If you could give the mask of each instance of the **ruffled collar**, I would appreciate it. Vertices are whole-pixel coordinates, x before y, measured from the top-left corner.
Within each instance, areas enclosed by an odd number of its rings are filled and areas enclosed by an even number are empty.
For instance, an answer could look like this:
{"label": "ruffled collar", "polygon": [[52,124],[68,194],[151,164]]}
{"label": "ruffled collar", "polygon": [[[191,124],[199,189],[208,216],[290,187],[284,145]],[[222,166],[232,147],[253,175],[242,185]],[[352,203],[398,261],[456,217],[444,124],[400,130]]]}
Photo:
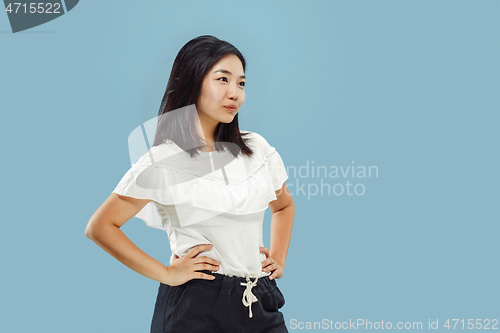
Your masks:
{"label": "ruffled collar", "polygon": [[[158,204],[175,207],[175,219],[183,226],[195,224],[221,214],[251,214],[263,211],[268,207],[269,202],[277,199],[275,191],[279,189],[287,177],[279,154],[260,135],[255,135],[256,140],[249,141],[254,153],[251,157],[240,155],[236,158],[228,151],[210,152],[194,157],[175,144],[167,143],[153,147],[134,164],[115,190],[116,193],[139,198],[149,198]],[[152,209],[153,202],[147,204],[142,214],[151,214],[144,220],[149,221],[159,221],[159,217]],[[159,225],[159,222],[148,222],[152,225]]]}

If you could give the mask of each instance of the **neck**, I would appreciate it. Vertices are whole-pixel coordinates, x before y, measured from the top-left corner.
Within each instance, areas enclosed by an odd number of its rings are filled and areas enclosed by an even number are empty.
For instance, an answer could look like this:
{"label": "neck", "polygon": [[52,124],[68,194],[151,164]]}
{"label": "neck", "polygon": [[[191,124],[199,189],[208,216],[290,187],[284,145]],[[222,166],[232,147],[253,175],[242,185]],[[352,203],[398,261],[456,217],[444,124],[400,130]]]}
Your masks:
{"label": "neck", "polygon": [[198,112],[198,117],[200,122],[197,126],[198,132],[201,137],[207,142],[205,143],[210,143],[211,146],[215,140],[214,136],[215,132],[215,131],[216,126],[217,128],[218,122],[213,120],[213,119],[206,117]]}

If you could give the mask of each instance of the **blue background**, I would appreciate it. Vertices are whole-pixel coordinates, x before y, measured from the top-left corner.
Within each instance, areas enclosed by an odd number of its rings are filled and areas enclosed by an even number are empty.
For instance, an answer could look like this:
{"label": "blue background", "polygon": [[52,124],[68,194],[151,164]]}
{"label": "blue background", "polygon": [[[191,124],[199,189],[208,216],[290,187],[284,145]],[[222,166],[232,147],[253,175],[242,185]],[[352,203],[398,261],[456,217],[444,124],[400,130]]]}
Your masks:
{"label": "blue background", "polygon": [[[282,310],[290,331],[294,331],[293,320],[304,323],[326,319],[341,323],[361,319],[373,322],[422,322],[425,331],[429,322],[439,320],[439,331],[448,319],[490,319],[500,319],[499,210],[499,112],[500,6],[498,1],[427,0],[287,1],[106,1],[86,0],[58,19],[13,35],[6,14],[0,14],[2,143],[3,212],[0,248],[2,255],[0,311],[0,333],[55,332],[129,333],[148,332],[159,283],[130,270],[83,235],[87,222],[130,167],[127,142],[128,134],[141,123],[156,116],[175,55],[187,41],[199,35],[212,34],[237,46],[247,59],[246,101],[240,112],[240,128],[260,133],[278,150],[289,170],[288,184],[305,184],[305,194],[290,186],[296,207],[294,227],[283,278],[277,281],[287,301]],[[378,166],[378,178],[322,178],[327,184],[364,184],[364,195],[309,195],[322,179],[301,177],[292,170],[307,166]],[[121,230],[145,252],[167,265],[171,254],[166,233],[145,226],[144,222],[134,217]],[[264,244],[269,247],[270,210],[264,222]]]}

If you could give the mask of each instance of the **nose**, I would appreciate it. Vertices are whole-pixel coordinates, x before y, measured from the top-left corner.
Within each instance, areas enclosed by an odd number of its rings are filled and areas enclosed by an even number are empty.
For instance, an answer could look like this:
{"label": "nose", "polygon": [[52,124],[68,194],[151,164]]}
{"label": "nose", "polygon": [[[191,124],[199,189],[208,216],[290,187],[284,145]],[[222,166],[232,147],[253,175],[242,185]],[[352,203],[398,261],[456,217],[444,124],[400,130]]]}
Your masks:
{"label": "nose", "polygon": [[227,94],[229,99],[233,100],[237,100],[239,96],[239,92],[238,87],[234,84],[230,84],[232,85],[228,85],[228,87]]}

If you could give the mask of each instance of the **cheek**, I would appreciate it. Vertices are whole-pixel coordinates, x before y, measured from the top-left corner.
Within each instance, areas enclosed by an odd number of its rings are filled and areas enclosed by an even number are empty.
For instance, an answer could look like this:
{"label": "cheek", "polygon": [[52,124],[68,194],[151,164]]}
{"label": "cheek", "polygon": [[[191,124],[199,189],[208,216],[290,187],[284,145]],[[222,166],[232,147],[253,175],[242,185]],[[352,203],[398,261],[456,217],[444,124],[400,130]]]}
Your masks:
{"label": "cheek", "polygon": [[223,93],[221,88],[216,85],[208,85],[206,91],[206,95],[207,99],[212,101],[216,101],[220,100],[221,97],[220,97]]}
{"label": "cheek", "polygon": [[209,84],[204,84],[202,88],[202,90],[200,94],[199,100],[201,104],[207,106],[217,99],[217,90],[216,86]]}

